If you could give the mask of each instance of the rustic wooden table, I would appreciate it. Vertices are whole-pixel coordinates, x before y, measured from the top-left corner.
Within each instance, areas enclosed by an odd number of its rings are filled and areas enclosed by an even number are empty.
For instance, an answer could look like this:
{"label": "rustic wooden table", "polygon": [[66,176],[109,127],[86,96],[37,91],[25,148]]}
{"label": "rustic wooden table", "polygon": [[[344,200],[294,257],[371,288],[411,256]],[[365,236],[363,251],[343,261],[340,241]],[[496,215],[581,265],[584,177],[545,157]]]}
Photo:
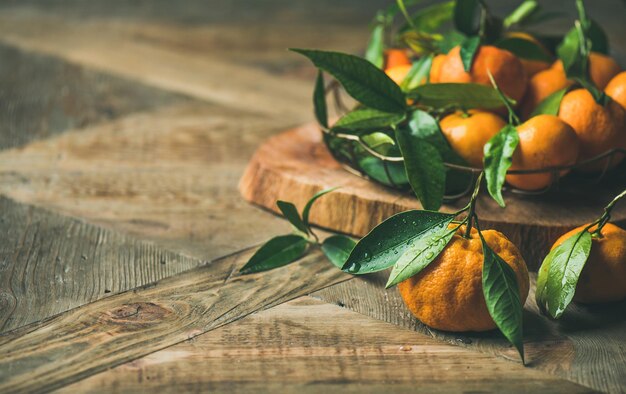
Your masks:
{"label": "rustic wooden table", "polygon": [[[387,1],[361,0],[229,0],[170,2],[29,0],[0,2],[0,392],[41,391],[135,392],[226,391],[238,390],[319,392],[323,390],[413,392],[503,391],[581,392],[626,390],[626,303],[596,308],[575,307],[557,324],[538,316],[531,302],[526,305],[527,368],[520,365],[512,348],[496,334],[454,335],[429,331],[406,312],[394,290],[383,291],[383,276],[354,279],[331,267],[318,253],[292,266],[242,278],[235,273],[260,243],[273,235],[290,231],[286,222],[241,200],[236,182],[257,145],[275,132],[312,120],[310,95],[315,72],[304,59],[284,51],[288,46],[319,47],[355,52],[362,50],[370,16]],[[589,2],[592,15],[605,22],[617,59],[625,65],[624,6],[617,0]],[[554,10],[566,1],[549,3]],[[508,1],[493,6],[507,9]]]}

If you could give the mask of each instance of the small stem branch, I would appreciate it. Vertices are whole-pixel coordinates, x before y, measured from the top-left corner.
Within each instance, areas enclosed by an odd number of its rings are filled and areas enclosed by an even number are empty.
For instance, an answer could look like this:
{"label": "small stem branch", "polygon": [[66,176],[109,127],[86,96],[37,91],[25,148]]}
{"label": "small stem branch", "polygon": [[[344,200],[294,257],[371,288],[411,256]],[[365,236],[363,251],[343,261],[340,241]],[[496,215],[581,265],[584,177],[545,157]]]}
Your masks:
{"label": "small stem branch", "polygon": [[601,231],[605,224],[609,221],[611,217],[611,213],[616,203],[622,198],[626,196],[626,189],[618,195],[604,208],[604,212],[602,216],[594,223],[598,224],[597,228],[594,232],[594,236],[595,235],[601,236]]}
{"label": "small stem branch", "polygon": [[475,206],[476,202],[479,192],[483,177],[483,172],[481,172],[478,177],[470,200],[468,211],[466,230],[464,236],[466,238],[470,238],[471,230],[473,226],[475,213]]}

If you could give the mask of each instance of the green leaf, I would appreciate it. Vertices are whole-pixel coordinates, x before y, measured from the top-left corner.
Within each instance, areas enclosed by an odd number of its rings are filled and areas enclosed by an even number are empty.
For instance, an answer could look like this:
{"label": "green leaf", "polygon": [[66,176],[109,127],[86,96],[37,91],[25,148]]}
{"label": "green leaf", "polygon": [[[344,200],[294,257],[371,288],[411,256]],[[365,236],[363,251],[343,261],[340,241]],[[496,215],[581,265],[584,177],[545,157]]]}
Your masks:
{"label": "green leaf", "polygon": [[406,99],[399,86],[394,82],[382,71],[368,61],[359,57],[344,53],[302,49],[290,49],[307,57],[319,68],[329,73],[341,82],[348,94],[366,106],[381,111],[395,113],[403,113],[406,109]]}
{"label": "green leaf", "polygon": [[532,113],[530,117],[533,117],[542,114],[554,115],[558,115],[560,104],[564,96],[568,92],[568,88],[565,88],[553,93],[544,99],[535,109]]}
{"label": "green leaf", "polygon": [[327,189],[323,190],[315,194],[306,204],[302,212],[302,220],[307,228],[310,226],[309,218],[311,209],[314,203],[321,197],[325,195],[338,189],[340,187],[334,187]]}
{"label": "green leaf", "polygon": [[515,24],[523,23],[534,14],[535,14],[539,11],[540,7],[539,3],[535,0],[524,0],[514,11],[505,18],[503,24],[505,28],[509,28],[511,26]]}
{"label": "green leaf", "polygon": [[401,162],[385,162],[375,157],[369,155],[359,159],[358,163],[361,170],[372,179],[387,186],[395,187],[400,186],[405,186],[408,184],[408,180],[404,166]]}
{"label": "green leaf", "polygon": [[411,243],[436,227],[447,228],[448,224],[454,219],[454,215],[431,211],[415,210],[410,210],[395,215],[382,222],[356,244],[349,257],[342,269],[347,272],[355,274],[365,274],[379,271],[389,268],[398,261],[399,257],[405,253]]}
{"label": "green leaf", "polygon": [[557,49],[557,53],[562,62],[566,76],[570,79],[578,78],[583,79],[589,79],[588,70],[588,52],[587,43],[583,40],[581,42],[581,36],[585,34],[579,24],[578,26],[568,32],[565,36],[562,43]]}
{"label": "green leaf", "polygon": [[321,248],[323,252],[333,265],[341,269],[347,260],[356,243],[353,239],[342,235],[334,235],[325,239],[322,244]]}
{"label": "green leaf", "polygon": [[538,304],[543,311],[547,311],[552,318],[557,319],[561,316],[573,298],[580,274],[589,256],[592,245],[592,239],[591,235],[588,231],[584,230],[573,235],[551,251],[546,257],[542,263],[539,273],[538,284],[542,285],[541,291],[536,296]]}
{"label": "green leaf", "polygon": [[268,270],[289,264],[304,255],[308,243],[306,239],[299,235],[292,234],[288,235],[278,236],[273,238],[265,244],[257,251],[240,271],[244,274],[254,273]]}
{"label": "green leaf", "polygon": [[610,49],[609,46],[609,41],[607,35],[599,24],[593,20],[590,20],[590,24],[586,33],[586,35],[591,42],[591,50],[604,54],[609,54]]}
{"label": "green leaf", "polygon": [[383,68],[384,64],[384,42],[385,24],[378,22],[380,23],[375,24],[372,30],[365,54],[365,58],[373,64],[379,69]]}
{"label": "green leaf", "polygon": [[454,9],[454,22],[457,30],[469,36],[474,35],[478,32],[478,20],[482,5],[480,0],[457,0]]}
{"label": "green leaf", "polygon": [[499,205],[503,207],[505,206],[501,190],[506,178],[506,173],[512,163],[512,157],[519,142],[519,136],[515,127],[511,125],[507,125],[488,141],[484,147],[484,167],[488,190],[490,194]]}
{"label": "green leaf", "polygon": [[412,135],[427,142],[435,147],[443,159],[447,161],[449,158],[452,162],[456,160],[456,154],[450,147],[447,141],[443,135],[436,119],[426,111],[419,110],[415,110],[411,115],[408,125]]}
{"label": "green leaf", "polygon": [[446,170],[441,156],[435,147],[429,143],[401,129],[396,129],[396,139],[403,157],[407,176],[412,189],[424,208],[428,210],[438,210],[442,203],[445,190],[446,178]]}
{"label": "green leaf", "polygon": [[418,61],[414,62],[412,66],[401,85],[401,88],[405,91],[411,90],[423,83],[421,82],[429,77],[430,70],[432,63],[433,56],[431,55],[421,57]]}
{"label": "green leaf", "polygon": [[548,62],[553,62],[552,56],[544,50],[541,46],[534,42],[527,39],[516,37],[507,37],[495,43],[495,46],[509,51],[515,55],[523,59]]}
{"label": "green leaf", "polygon": [[512,268],[496,253],[489,247],[481,233],[480,235],[483,247],[483,267],[482,280],[483,292],[488,310],[492,318],[500,330],[509,341],[515,346],[524,362],[523,336],[523,306],[520,297],[520,293],[516,275]]}
{"label": "green leaf", "polygon": [[387,282],[386,288],[391,287],[413,276],[418,274],[433,261],[434,261],[448,244],[458,228],[448,229],[449,222],[444,226],[436,226],[423,233],[420,237],[414,240],[409,244],[409,248],[405,251],[394,266]]}
{"label": "green leaf", "polygon": [[470,37],[463,41],[460,48],[460,56],[462,60],[463,65],[466,72],[470,72],[476,54],[480,46],[480,36],[474,36]]}
{"label": "green leaf", "polygon": [[377,152],[384,155],[387,155],[392,147],[395,146],[395,141],[388,135],[379,131],[374,133],[368,134],[361,137],[362,140],[368,147]]}
{"label": "green leaf", "polygon": [[502,107],[502,102],[496,90],[492,87],[487,85],[472,83],[437,83],[421,85],[412,90],[409,96],[416,99],[422,105],[430,107],[438,108],[455,105],[464,108],[477,108],[490,109]]}
{"label": "green leaf", "polygon": [[[441,3],[435,4],[421,9],[411,16],[412,24],[417,31],[431,33],[435,32],[444,24],[453,19],[455,5],[455,1],[449,1]],[[403,31],[411,27],[407,24],[399,30]]]}
{"label": "green leaf", "polygon": [[366,107],[360,107],[347,113],[332,126],[332,131],[347,132],[354,134],[359,134],[363,132],[377,130],[390,127],[404,120],[406,114],[402,113],[389,113]]}
{"label": "green leaf", "polygon": [[299,214],[297,209],[293,203],[284,201],[278,200],[277,205],[281,211],[284,217],[297,229],[302,232],[306,234],[309,232],[308,226],[303,222]]}
{"label": "green leaf", "polygon": [[325,87],[323,75],[321,69],[318,73],[317,77],[313,96],[314,108],[315,115],[317,120],[319,124],[328,129],[328,120],[327,107],[325,95]]}
{"label": "green leaf", "polygon": [[[444,162],[459,165],[468,165],[450,146],[441,131],[437,120],[427,112],[415,109],[408,124],[411,133],[420,139],[426,141],[436,148]],[[462,171],[450,170],[446,169],[447,173],[446,178],[446,190],[464,190],[472,180],[472,175]]]}

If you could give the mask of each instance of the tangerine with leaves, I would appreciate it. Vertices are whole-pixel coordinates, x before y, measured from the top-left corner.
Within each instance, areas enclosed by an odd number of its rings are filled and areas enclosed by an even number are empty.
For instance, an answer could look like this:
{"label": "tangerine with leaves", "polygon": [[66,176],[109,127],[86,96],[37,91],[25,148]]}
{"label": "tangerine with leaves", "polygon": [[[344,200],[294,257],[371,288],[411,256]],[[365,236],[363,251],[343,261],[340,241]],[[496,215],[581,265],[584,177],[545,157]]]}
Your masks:
{"label": "tangerine with leaves", "polygon": [[[592,233],[592,244],[589,256],[579,276],[573,300],[582,303],[599,303],[617,301],[626,298],[626,231],[611,223],[607,223],[602,228],[600,232],[594,235],[597,229],[597,225],[590,227],[587,232]],[[556,248],[566,240],[588,227],[588,224],[572,230],[560,237],[551,248]]]}
{"label": "tangerine with leaves", "polygon": [[[573,128],[580,141],[580,149],[579,162],[589,159],[615,148],[626,148],[626,111],[617,103],[609,98],[605,105],[596,102],[590,92],[585,89],[577,89],[566,94],[560,104],[559,117]],[[581,170],[586,172],[601,171],[606,166],[613,168],[623,159],[623,155],[615,155],[610,159],[601,160],[584,166]]]}
{"label": "tangerine with leaves", "polygon": [[[418,274],[398,284],[399,291],[404,302],[413,315],[425,324],[436,329],[459,332],[470,331],[485,331],[495,329],[496,325],[487,308],[483,292],[482,278],[483,270],[483,255],[482,242],[476,229],[472,229],[468,239],[464,237],[466,226],[461,226],[450,242],[434,261]],[[516,275],[522,306],[528,295],[529,289],[529,279],[527,267],[517,247],[500,232],[493,230],[483,230],[482,234],[486,242],[513,270]]]}
{"label": "tangerine with leaves", "polygon": [[483,148],[486,142],[501,130],[506,124],[504,120],[497,115],[487,111],[477,110],[471,110],[466,112],[458,111],[444,117],[439,124],[443,134],[454,151],[471,166],[478,167],[482,167],[483,155]]}
{"label": "tangerine with leaves", "polygon": [[438,82],[445,83],[477,83],[491,86],[491,82],[488,74],[490,71],[502,92],[517,102],[521,100],[525,92],[527,84],[527,77],[522,64],[519,59],[509,51],[492,46],[485,45],[480,47],[476,52],[470,72],[466,72],[460,54],[460,46],[454,47],[448,54],[440,66]]}
{"label": "tangerine with leaves", "polygon": [[[516,127],[519,138],[519,144],[512,158],[511,170],[531,170],[557,166],[568,166],[576,163],[579,150],[579,142],[576,134],[570,126],[554,115],[538,115]],[[510,184],[520,189],[529,190],[539,190],[548,187],[553,181],[551,173],[542,172],[534,174],[507,174],[506,181]],[[560,171],[561,176],[565,175],[567,171]]]}

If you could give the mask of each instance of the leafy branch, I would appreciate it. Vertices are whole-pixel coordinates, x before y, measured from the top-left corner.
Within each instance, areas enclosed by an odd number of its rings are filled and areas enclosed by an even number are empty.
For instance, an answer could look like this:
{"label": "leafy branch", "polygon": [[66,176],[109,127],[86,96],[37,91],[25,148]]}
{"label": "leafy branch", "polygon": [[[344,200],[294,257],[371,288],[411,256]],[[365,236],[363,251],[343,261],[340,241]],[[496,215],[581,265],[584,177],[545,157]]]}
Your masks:
{"label": "leafy branch", "polygon": [[355,242],[351,238],[340,235],[334,235],[321,242],[310,225],[310,211],[316,201],[324,195],[337,189],[331,188],[317,193],[308,201],[300,214],[293,203],[278,200],[277,204],[284,217],[291,223],[295,230],[293,234],[282,235],[272,238],[259,249],[239,271],[243,274],[249,274],[269,270],[289,264],[304,256],[310,247],[319,247],[329,260],[337,267],[342,267]]}
{"label": "leafy branch", "polygon": [[618,195],[605,207],[602,215],[593,222],[587,225],[580,231],[574,234],[552,249],[549,254],[545,257],[539,270],[536,292],[536,302],[542,313],[555,319],[559,319],[573,299],[580,275],[589,257],[593,243],[593,238],[602,238],[602,228],[610,221],[612,211],[616,203],[626,196],[626,189]]}

